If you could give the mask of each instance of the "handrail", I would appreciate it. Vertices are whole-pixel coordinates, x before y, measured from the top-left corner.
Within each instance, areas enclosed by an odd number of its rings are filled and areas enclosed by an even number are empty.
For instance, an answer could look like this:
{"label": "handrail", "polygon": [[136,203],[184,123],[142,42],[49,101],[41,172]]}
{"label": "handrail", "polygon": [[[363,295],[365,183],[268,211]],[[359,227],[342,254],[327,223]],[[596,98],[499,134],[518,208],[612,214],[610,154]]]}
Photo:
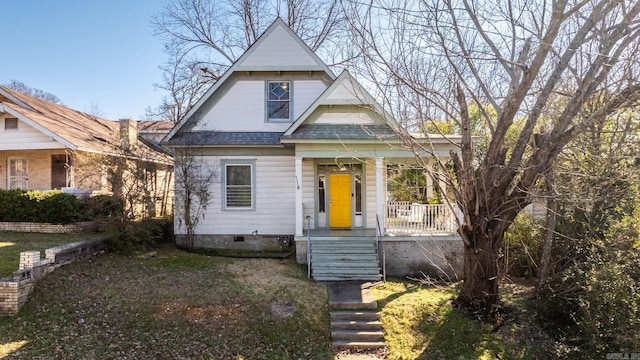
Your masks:
{"label": "handrail", "polygon": [[383,239],[383,235],[380,226],[379,216],[380,215],[376,214],[376,222],[377,226],[376,235],[376,243],[380,245],[380,247],[382,254],[382,265],[383,281],[386,282],[386,253],[384,245],[384,240],[381,240],[381,235]]}
{"label": "handrail", "polygon": [[431,234],[435,233],[450,234],[456,232],[454,213],[447,204],[426,204],[414,203],[406,201],[390,201],[385,204],[385,218],[387,222],[386,231],[398,234]]}
{"label": "handrail", "polygon": [[308,275],[308,279],[312,278],[311,277],[311,255],[310,250],[311,252],[310,243],[311,239],[310,228],[310,216],[306,216],[307,222],[307,238],[308,236],[307,243],[307,259]]}

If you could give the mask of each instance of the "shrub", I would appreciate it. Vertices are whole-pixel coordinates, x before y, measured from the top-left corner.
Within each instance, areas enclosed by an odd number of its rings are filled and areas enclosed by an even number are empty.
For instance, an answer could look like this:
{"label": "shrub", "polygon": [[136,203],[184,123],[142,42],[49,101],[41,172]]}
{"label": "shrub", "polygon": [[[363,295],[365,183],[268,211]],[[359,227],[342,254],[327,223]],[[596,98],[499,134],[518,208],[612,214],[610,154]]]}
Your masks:
{"label": "shrub", "polygon": [[82,201],[81,210],[82,220],[94,220],[102,218],[116,217],[121,216],[123,207],[121,200],[111,195],[103,194],[98,195],[93,195],[86,198]]}
{"label": "shrub", "polygon": [[110,238],[108,243],[110,250],[123,253],[131,253],[135,251],[140,251],[151,248],[161,243],[172,242],[173,232],[171,218],[162,218],[146,219],[139,221],[133,221],[124,223],[122,227],[118,233]]}
{"label": "shrub", "polygon": [[566,252],[563,268],[555,274],[541,291],[539,303],[539,313],[542,318],[564,333],[573,334],[571,340],[581,352],[577,357],[581,357],[586,354],[593,356],[598,354],[603,356],[609,352],[636,352],[640,343],[640,334],[637,330],[640,325],[640,252],[638,245],[640,234],[638,213],[627,217],[614,224],[603,234],[603,238],[559,241],[558,247],[562,250],[572,248],[572,252]]}
{"label": "shrub", "polygon": [[535,276],[538,271],[538,267],[544,241],[544,227],[543,220],[534,219],[528,214],[524,212],[518,215],[505,234],[501,255],[502,273],[519,277]]}
{"label": "shrub", "polygon": [[46,192],[15,190],[0,190],[0,221],[17,222],[37,222],[59,224],[68,224],[77,221],[80,217],[80,201],[73,195],[63,193],[59,191],[50,191]]}

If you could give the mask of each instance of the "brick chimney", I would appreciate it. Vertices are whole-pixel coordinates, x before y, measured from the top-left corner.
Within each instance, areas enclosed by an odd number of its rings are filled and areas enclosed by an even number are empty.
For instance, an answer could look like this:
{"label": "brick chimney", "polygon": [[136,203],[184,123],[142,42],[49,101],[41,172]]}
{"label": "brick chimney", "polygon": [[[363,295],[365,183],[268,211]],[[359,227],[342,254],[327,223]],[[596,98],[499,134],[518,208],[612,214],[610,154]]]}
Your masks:
{"label": "brick chimney", "polygon": [[121,144],[124,150],[131,150],[136,145],[138,133],[137,128],[137,122],[132,119],[119,119],[120,129],[120,136]]}

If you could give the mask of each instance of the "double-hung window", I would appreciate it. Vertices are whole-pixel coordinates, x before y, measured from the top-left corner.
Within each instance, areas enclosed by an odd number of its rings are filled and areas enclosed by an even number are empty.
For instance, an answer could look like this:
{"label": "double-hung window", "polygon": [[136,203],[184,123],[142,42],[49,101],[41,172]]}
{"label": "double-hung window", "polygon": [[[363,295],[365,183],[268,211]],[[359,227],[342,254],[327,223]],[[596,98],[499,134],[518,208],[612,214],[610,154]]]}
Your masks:
{"label": "double-hung window", "polygon": [[224,163],[224,208],[228,210],[251,210],[255,208],[255,163],[252,161],[228,161]]}
{"label": "double-hung window", "polygon": [[267,84],[267,121],[289,121],[291,117],[290,111],[291,111],[291,81],[269,81]]}

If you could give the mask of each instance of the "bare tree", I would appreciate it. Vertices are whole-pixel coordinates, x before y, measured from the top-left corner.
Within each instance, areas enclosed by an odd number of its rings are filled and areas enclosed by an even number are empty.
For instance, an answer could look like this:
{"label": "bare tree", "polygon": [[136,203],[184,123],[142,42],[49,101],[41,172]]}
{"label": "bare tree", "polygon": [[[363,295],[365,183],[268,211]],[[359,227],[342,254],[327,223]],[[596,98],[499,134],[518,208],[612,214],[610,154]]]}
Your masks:
{"label": "bare tree", "polygon": [[175,178],[176,198],[175,211],[174,215],[178,221],[178,228],[185,226],[185,234],[183,244],[189,250],[193,249],[195,237],[196,228],[200,220],[204,215],[213,198],[210,184],[218,178],[219,166],[215,163],[208,162],[206,158],[196,155],[195,150],[195,146],[187,145],[176,150],[175,163]]}
{"label": "bare tree", "polygon": [[20,81],[16,80],[12,80],[8,83],[4,85],[11,89],[12,89],[27,95],[56,104],[61,104],[61,100],[55,95],[46,91],[28,86],[28,85]]}
{"label": "bare tree", "polygon": [[153,18],[152,23],[156,35],[163,40],[169,59],[161,68],[164,73],[163,83],[156,86],[170,93],[153,113],[166,119],[176,122],[191,108],[209,86],[217,80],[244,52],[277,17],[283,18],[292,29],[315,51],[323,51],[330,57],[335,56],[333,44],[341,39],[337,36],[340,29],[341,19],[336,0],[278,0],[269,2],[257,0],[225,0],[221,1],[199,0],[174,0],[165,5],[164,10]]}
{"label": "bare tree", "polygon": [[[345,2],[354,38],[364,56],[360,66],[376,82],[403,129],[419,127],[423,120],[456,120],[462,138],[459,151],[451,153],[455,172],[453,193],[465,216],[458,231],[464,242],[464,282],[456,302],[459,306],[487,315],[499,304],[498,279],[498,258],[505,231],[520,211],[531,202],[532,190],[554,162],[567,143],[605,117],[619,109],[636,105],[640,92],[638,80],[638,47],[640,2],[618,0],[558,0],[549,2],[450,0],[424,0],[413,2],[394,0],[373,0],[367,3]],[[477,147],[472,137],[473,124],[469,111],[470,105],[480,109],[487,136],[486,146]],[[585,111],[585,104],[592,98],[606,93],[606,100],[594,111]],[[545,136],[532,145],[533,134],[543,131],[543,126],[547,128]],[[406,137],[407,145],[417,148],[410,137]]]}

